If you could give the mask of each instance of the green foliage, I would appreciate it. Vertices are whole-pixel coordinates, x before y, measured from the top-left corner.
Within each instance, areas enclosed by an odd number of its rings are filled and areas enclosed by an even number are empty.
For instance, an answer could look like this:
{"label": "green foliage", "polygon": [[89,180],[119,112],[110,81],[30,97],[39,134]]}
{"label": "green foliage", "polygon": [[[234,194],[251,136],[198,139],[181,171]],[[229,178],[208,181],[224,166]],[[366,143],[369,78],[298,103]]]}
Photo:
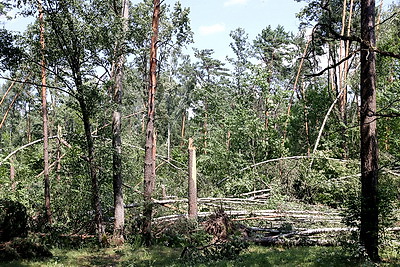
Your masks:
{"label": "green foliage", "polygon": [[48,248],[38,243],[33,242],[28,239],[15,239],[11,242],[5,243],[0,244],[0,262],[5,261],[11,261],[23,259],[32,259],[47,258],[52,257],[52,254]]}
{"label": "green foliage", "polygon": [[[133,248],[128,246],[117,248],[87,249],[73,250],[57,249],[52,251],[54,256],[46,260],[15,261],[10,263],[4,262],[4,267],[19,266],[76,266],[80,265],[95,266],[108,266],[112,265],[131,266],[191,266],[202,267],[212,265],[217,267],[236,266],[278,266],[375,266],[363,260],[352,258],[342,249],[337,247],[301,247],[291,248],[251,246],[236,258],[232,260],[224,259],[211,262],[194,263],[180,259],[181,249],[158,246],[150,248]],[[396,266],[398,259],[395,251],[384,251],[385,261],[380,264],[380,266]]]}
{"label": "green foliage", "polygon": [[181,257],[182,260],[191,264],[200,263],[214,264],[219,261],[224,260],[229,260],[236,259],[242,251],[248,248],[248,243],[239,238],[235,238],[224,242],[218,243],[214,243],[200,248],[194,247],[186,247],[183,251]]}
{"label": "green foliage", "polygon": [[26,237],[28,232],[28,222],[27,224],[28,218],[26,208],[25,206],[18,202],[6,199],[0,199],[0,241],[8,241],[16,237]]}
{"label": "green foliage", "polygon": [[[288,201],[326,205],[339,208],[345,207],[344,216],[347,226],[359,227],[359,205],[358,153],[359,148],[358,107],[358,79],[348,76],[349,102],[346,107],[347,121],[342,121],[337,106],[329,116],[311,165],[311,159],[265,161],[284,157],[309,155],[316,142],[325,114],[337,96],[330,74],[311,78],[303,75],[318,70],[318,60],[325,61],[321,55],[328,56],[330,62],[337,61],[338,44],[334,40],[332,30],[339,32],[341,28],[342,0],[325,1],[309,1],[299,15],[304,25],[318,24],[304,60],[296,89],[294,82],[307,40],[304,30],[295,36],[280,26],[274,28],[267,26],[251,41],[243,28],[231,31],[233,57],[225,61],[215,58],[212,49],[194,49],[194,59],[181,51],[194,40],[190,25],[190,11],[178,2],[172,6],[162,4],[158,63],[157,112],[157,178],[154,198],[161,199],[161,186],[165,185],[168,195],[184,199],[187,195],[187,138],[194,138],[197,154],[199,197],[233,196],[259,189],[269,189],[269,206],[278,208]],[[146,120],[149,51],[153,0],[146,0],[130,6],[129,33],[123,34],[119,1],[64,0],[60,1],[44,1],[47,75],[50,127],[51,135],[55,136],[59,125],[62,129],[61,136],[67,146],[52,138],[50,145],[51,162],[55,163],[50,173],[54,226],[43,225],[43,186],[40,175],[43,168],[42,146],[39,142],[17,153],[0,167],[0,195],[22,203],[27,209],[32,230],[51,232],[43,242],[54,247],[77,247],[81,241],[64,236],[73,233],[83,234],[94,232],[91,190],[81,109],[77,97],[86,102],[94,138],[95,160],[100,186],[100,194],[107,231],[112,228],[112,189],[111,110],[113,62],[120,52],[128,54],[123,85],[122,123],[124,198],[125,204],[140,204],[142,200],[144,127]],[[37,63],[40,59],[39,28],[36,21],[19,37],[5,30],[0,31],[0,69],[10,71],[11,78],[21,80],[28,78],[33,85],[17,83],[5,99],[0,109],[4,115],[15,95],[20,93],[0,132],[1,160],[22,145],[43,137],[38,86],[40,82],[40,69]],[[399,60],[378,55],[378,112],[389,116],[378,119],[380,149],[383,155],[383,169],[396,172],[400,154],[399,117]],[[173,225],[165,225],[155,233],[159,243],[172,247],[193,246],[206,247],[212,237],[192,222],[181,221]],[[385,174],[380,177],[380,206],[382,226],[390,226],[394,219],[392,211],[398,207],[398,181],[391,175]],[[378,43],[380,49],[395,53],[399,50],[399,30],[398,5],[394,5],[388,12],[382,14]],[[140,208],[126,209],[126,228],[127,240],[142,258],[139,263],[151,265],[159,255],[153,255],[151,250],[140,248]],[[194,249],[188,253],[204,262],[206,256],[217,258],[234,254],[246,245],[234,238],[228,242],[200,250]],[[358,34],[359,1],[355,1],[352,35]],[[269,250],[269,264],[289,264],[284,258]],[[298,266],[301,262],[299,251],[281,252]],[[330,263],[323,252],[314,252],[306,261],[318,260],[322,263]],[[37,11],[36,1],[18,1],[31,12],[23,11],[27,15]],[[177,211],[157,206],[156,216],[169,215]],[[11,6],[1,0],[0,12],[7,12]],[[125,51],[115,51],[117,44],[125,44]],[[1,89],[2,96],[12,83],[5,83]],[[16,176],[10,180],[11,166],[15,166]],[[266,258],[254,249],[256,259]],[[62,157],[60,170],[57,164],[57,154]],[[81,84],[77,87],[77,72],[81,75]],[[86,254],[88,265],[96,262]],[[346,157],[346,162],[331,160]],[[332,253],[332,257],[338,260],[338,252]],[[175,204],[180,209],[185,209],[184,204]],[[352,62],[357,66],[358,57]]]}
{"label": "green foliage", "polygon": [[[16,47],[15,40],[16,38],[11,33],[4,29],[0,29],[0,70],[4,71],[7,70],[14,70],[14,69],[17,65],[21,59],[22,55],[22,53],[21,49],[17,46]],[[1,9],[1,4],[0,7]]]}
{"label": "green foliage", "polygon": [[157,236],[157,243],[161,244],[168,247],[176,247],[199,246],[203,246],[208,243],[211,239],[211,235],[207,234],[203,229],[201,229],[196,221],[186,219],[182,219],[172,223],[163,223],[158,226],[156,232],[160,231],[162,233]]}
{"label": "green foliage", "polygon": [[[391,247],[392,245],[393,236],[386,231],[386,228],[395,226],[395,222],[398,221],[398,217],[397,210],[399,209],[398,192],[399,181],[398,177],[384,174],[379,176],[379,186],[378,190],[379,206],[378,204],[379,211],[380,243],[382,247]],[[342,213],[344,223],[349,227],[360,228],[361,206],[361,198],[360,185],[356,187],[348,188],[344,202]],[[360,250],[359,241],[359,231],[354,231],[341,243],[352,255],[356,257],[360,256],[364,257],[364,251]]]}

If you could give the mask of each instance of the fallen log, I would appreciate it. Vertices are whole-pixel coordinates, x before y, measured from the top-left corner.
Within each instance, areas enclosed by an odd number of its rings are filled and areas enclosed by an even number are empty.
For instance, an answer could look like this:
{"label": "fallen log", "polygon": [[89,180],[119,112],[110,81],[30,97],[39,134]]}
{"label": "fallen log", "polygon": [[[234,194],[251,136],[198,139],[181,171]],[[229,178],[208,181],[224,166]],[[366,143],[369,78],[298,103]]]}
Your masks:
{"label": "fallen log", "polygon": [[[238,216],[236,217],[245,216],[253,216],[249,218],[247,217],[242,218],[243,220],[260,219],[274,220],[279,219],[279,220],[286,219],[293,219],[299,221],[309,221],[316,222],[320,221],[323,222],[328,221],[336,223],[340,223],[341,217],[336,215],[328,216],[317,212],[307,211],[301,211],[300,214],[294,214],[294,210],[288,214],[280,211],[274,210],[266,210],[250,211],[240,210],[238,211],[232,210],[225,212],[230,216]],[[178,214],[159,217],[154,219],[155,221],[172,220],[176,220],[182,217],[187,216],[186,212],[185,214]],[[214,212],[199,212],[197,217],[205,217],[210,216]],[[231,220],[240,220],[240,218],[235,218]]]}
{"label": "fallen log", "polygon": [[291,239],[269,239],[265,238],[253,239],[252,240],[251,238],[246,241],[253,242],[258,245],[265,246],[336,246],[337,242],[333,239],[329,240],[325,239],[307,239],[303,238]]}
{"label": "fallen log", "polygon": [[[323,239],[309,238],[311,236],[328,233],[353,232],[358,231],[358,228],[328,228],[310,229],[299,231],[294,231],[286,233],[277,234],[277,229],[249,228],[249,227],[245,229],[256,231],[263,231],[272,233],[274,235],[263,237],[247,238],[247,240],[263,246],[282,245],[310,245],[329,246],[336,245],[337,241],[334,239]],[[400,227],[394,227],[392,228],[386,228],[385,231],[400,231]]]}
{"label": "fallen log", "polygon": [[237,195],[240,196],[246,196],[253,195],[261,193],[269,192],[272,190],[270,189],[261,189],[263,190],[258,190],[244,193]]}

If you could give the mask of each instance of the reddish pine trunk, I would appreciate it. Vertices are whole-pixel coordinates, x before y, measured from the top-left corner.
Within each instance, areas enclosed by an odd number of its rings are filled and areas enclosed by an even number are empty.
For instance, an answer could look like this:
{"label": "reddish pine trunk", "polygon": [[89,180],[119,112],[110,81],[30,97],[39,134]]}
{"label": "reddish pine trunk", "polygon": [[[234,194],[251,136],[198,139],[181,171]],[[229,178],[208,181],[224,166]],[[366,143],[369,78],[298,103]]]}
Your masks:
{"label": "reddish pine trunk", "polygon": [[146,245],[150,245],[152,240],[151,229],[152,212],[153,208],[152,203],[152,194],[154,190],[155,180],[156,175],[155,171],[156,155],[156,136],[154,124],[155,114],[155,96],[157,85],[157,78],[156,74],[157,68],[157,50],[158,30],[160,14],[160,0],[154,0],[154,9],[152,23],[152,27],[153,33],[151,41],[150,60],[150,77],[148,101],[148,107],[146,131],[145,155],[144,176],[144,209],[143,214],[144,218],[142,228],[143,240]]}
{"label": "reddish pine trunk", "polygon": [[44,189],[45,201],[46,219],[47,223],[52,224],[52,217],[50,199],[50,191],[49,168],[49,164],[48,141],[48,114],[47,110],[46,87],[46,71],[44,49],[45,49],[44,30],[44,22],[42,4],[39,0],[39,12],[40,34],[40,42],[42,55],[41,66],[41,81],[42,85],[41,87],[42,107],[43,129],[43,151],[44,169],[43,173],[44,177]]}
{"label": "reddish pine trunk", "polygon": [[379,261],[378,246],[378,200],[377,196],[378,182],[378,148],[376,128],[376,83],[375,54],[371,47],[375,47],[375,0],[361,0],[361,37],[363,41],[361,45],[361,75],[360,79],[361,97],[360,123],[361,145],[360,158],[361,156],[361,182],[362,188],[361,195],[361,219],[360,240],[370,258],[375,262]]}

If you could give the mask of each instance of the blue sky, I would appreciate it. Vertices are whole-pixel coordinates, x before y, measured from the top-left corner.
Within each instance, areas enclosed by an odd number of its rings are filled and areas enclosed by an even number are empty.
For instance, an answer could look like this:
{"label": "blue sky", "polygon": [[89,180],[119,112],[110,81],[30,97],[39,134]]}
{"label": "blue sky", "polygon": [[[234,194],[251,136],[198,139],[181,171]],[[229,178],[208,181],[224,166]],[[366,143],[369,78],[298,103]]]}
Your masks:
{"label": "blue sky", "polygon": [[[215,57],[223,61],[227,55],[233,56],[229,44],[231,40],[229,33],[239,27],[243,28],[248,33],[250,41],[254,39],[263,29],[270,25],[274,28],[280,24],[288,31],[297,32],[299,22],[295,15],[305,5],[304,2],[300,3],[293,0],[181,0],[182,6],[186,7],[190,7],[191,28],[194,33],[194,43],[190,46],[202,49],[210,48],[215,51]],[[167,0],[164,2],[173,5],[176,0]]]}
{"label": "blue sky", "polygon": [[[288,31],[297,32],[299,22],[295,15],[305,5],[304,2],[299,3],[293,0],[180,0],[183,7],[190,7],[190,12],[191,26],[194,33],[194,43],[189,46],[186,53],[193,54],[192,47],[200,49],[213,49],[215,52],[214,57],[224,62],[227,55],[233,58],[233,54],[229,45],[231,41],[230,32],[240,27],[246,30],[249,36],[249,41],[251,41],[266,27],[270,25],[274,28],[280,24]],[[32,22],[34,18],[27,18],[19,17],[15,20],[7,21],[4,16],[0,20],[0,27],[4,27],[9,30],[16,30],[23,31],[28,23]],[[179,0],[165,0],[164,3],[172,6]],[[143,0],[131,0],[132,4],[140,3]]]}
{"label": "blue sky", "polygon": [[[296,32],[299,22],[294,15],[306,4],[297,2],[293,0],[180,0],[183,7],[190,7],[191,28],[194,33],[194,43],[189,47],[195,47],[201,49],[211,48],[215,51],[215,57],[223,61],[227,55],[233,56],[229,44],[231,40],[229,33],[239,27],[244,28],[249,35],[249,40],[253,40],[264,28],[270,25],[274,28],[278,25],[284,26],[286,30]],[[23,18],[19,17],[17,20],[7,21],[2,17],[0,22],[6,22],[5,27],[9,30],[25,30],[26,24],[34,20],[31,18]],[[173,6],[177,0],[165,0],[165,3]],[[134,5],[142,0],[131,0]]]}
{"label": "blue sky", "polygon": [[[274,28],[280,24],[288,31],[296,33],[300,21],[296,18],[296,14],[305,6],[305,2],[298,3],[294,0],[180,0],[183,7],[190,7],[191,28],[194,33],[194,44],[190,45],[189,50],[193,47],[200,49],[213,49],[215,52],[214,56],[221,60],[225,60],[226,55],[233,56],[229,44],[231,40],[229,33],[239,27],[244,28],[248,35],[251,42],[264,28],[270,25]],[[2,23],[6,23],[5,28],[12,30],[18,30],[25,29],[27,23],[32,21],[32,18],[23,18],[19,17],[17,20],[7,21],[2,17],[0,19],[0,27],[3,27]],[[164,3],[173,6],[177,0],[165,0]],[[385,7],[395,0],[384,0]],[[133,5],[143,0],[131,0]]]}

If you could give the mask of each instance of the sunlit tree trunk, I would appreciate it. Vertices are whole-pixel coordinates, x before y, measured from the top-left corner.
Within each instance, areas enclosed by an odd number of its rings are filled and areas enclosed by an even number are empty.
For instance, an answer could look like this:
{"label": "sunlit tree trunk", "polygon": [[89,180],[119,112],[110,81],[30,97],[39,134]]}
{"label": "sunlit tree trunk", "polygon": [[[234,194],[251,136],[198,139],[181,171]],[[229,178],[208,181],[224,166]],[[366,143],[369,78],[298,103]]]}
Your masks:
{"label": "sunlit tree trunk", "polygon": [[11,188],[13,192],[16,190],[16,183],[15,178],[16,174],[15,165],[15,156],[12,156],[10,159],[10,174]]}
{"label": "sunlit tree trunk", "polygon": [[362,40],[361,49],[361,75],[360,79],[361,97],[360,123],[361,145],[360,158],[361,156],[361,219],[360,240],[371,260],[376,262],[380,260],[378,252],[378,196],[378,148],[376,126],[376,58],[372,47],[375,47],[375,0],[361,0],[361,36]]}
{"label": "sunlit tree trunk", "polygon": [[47,223],[52,224],[52,217],[50,199],[50,190],[49,167],[48,139],[48,114],[47,110],[46,77],[46,69],[45,54],[44,25],[44,15],[42,7],[42,1],[40,0],[38,3],[39,16],[40,32],[40,41],[42,57],[41,62],[41,86],[42,108],[43,130],[43,151],[44,169],[43,173],[44,177],[44,189],[45,201],[46,219]]}
{"label": "sunlit tree trunk", "polygon": [[113,141],[113,180],[114,202],[114,226],[113,235],[114,243],[121,244],[124,242],[124,220],[125,222],[124,210],[123,193],[122,186],[123,182],[122,175],[121,134],[121,110],[122,100],[123,78],[123,69],[125,61],[125,48],[123,44],[128,25],[128,19],[129,13],[128,0],[122,0],[122,17],[123,23],[122,28],[122,40],[118,40],[117,43],[116,51],[118,51],[118,55],[115,66],[115,71],[113,101],[115,108],[112,119]]}
{"label": "sunlit tree trunk", "polygon": [[188,179],[188,217],[191,219],[197,219],[198,208],[197,205],[197,183],[196,154],[196,149],[193,145],[193,139],[189,137],[189,143],[188,150],[189,154],[188,173],[189,174]]}
{"label": "sunlit tree trunk", "polygon": [[186,115],[186,111],[185,109],[182,113],[181,131],[181,144],[179,145],[183,146],[184,145],[185,131]]}
{"label": "sunlit tree trunk", "polygon": [[144,217],[142,226],[143,240],[146,245],[150,245],[152,240],[151,229],[151,224],[153,208],[152,195],[154,190],[156,174],[155,172],[156,156],[156,136],[154,123],[155,117],[155,95],[157,87],[157,48],[158,32],[160,13],[160,0],[154,0],[154,9],[152,21],[152,28],[153,34],[151,39],[150,62],[150,79],[148,97],[146,133],[145,154],[144,177],[144,209],[143,213]]}

